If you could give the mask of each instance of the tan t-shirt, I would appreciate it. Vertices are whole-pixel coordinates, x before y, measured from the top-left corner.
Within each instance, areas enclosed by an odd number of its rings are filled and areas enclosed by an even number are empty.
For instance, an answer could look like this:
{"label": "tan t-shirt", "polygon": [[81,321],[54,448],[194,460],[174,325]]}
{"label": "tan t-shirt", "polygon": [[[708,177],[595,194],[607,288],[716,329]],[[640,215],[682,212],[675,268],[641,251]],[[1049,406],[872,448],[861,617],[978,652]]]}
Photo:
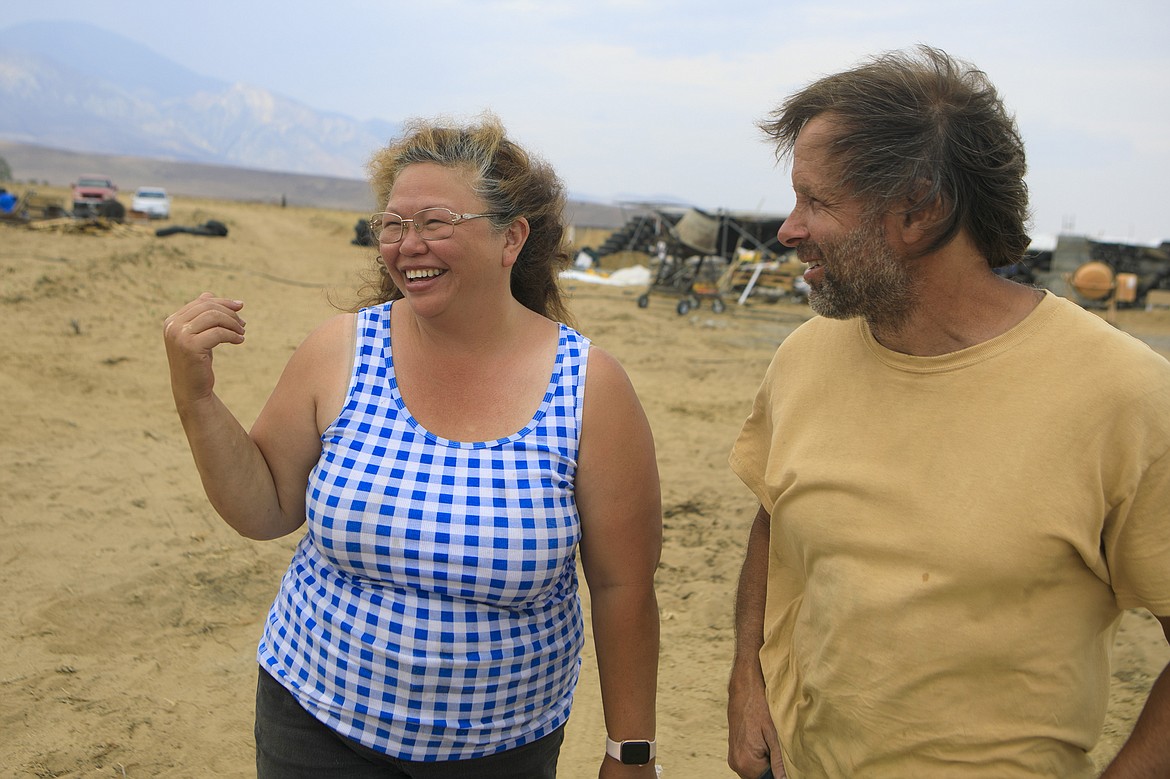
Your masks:
{"label": "tan t-shirt", "polygon": [[1110,650],[1121,608],[1144,606],[1159,615],[1170,615],[1170,364],[1143,344],[1051,293],[1021,324],[995,340],[945,356],[924,358],[890,352],[875,341],[862,321],[810,320],[780,346],[731,455],[730,464],[772,516],[762,666],[790,777],[1087,776],[1092,768],[1086,753],[1099,738],[1107,703]]}

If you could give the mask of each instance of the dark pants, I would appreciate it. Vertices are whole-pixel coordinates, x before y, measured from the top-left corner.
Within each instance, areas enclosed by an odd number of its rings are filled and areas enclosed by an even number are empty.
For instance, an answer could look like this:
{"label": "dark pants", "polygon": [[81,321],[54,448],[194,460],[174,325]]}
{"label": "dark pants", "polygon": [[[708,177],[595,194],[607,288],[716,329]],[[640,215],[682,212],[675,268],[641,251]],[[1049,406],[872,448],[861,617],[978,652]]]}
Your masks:
{"label": "dark pants", "polygon": [[503,752],[474,759],[433,762],[399,760],[368,748],[337,733],[308,713],[290,693],[260,667],[256,697],[255,741],[258,779],[288,779],[330,777],[352,779],[555,779],[557,762],[564,733],[564,726],[534,742]]}

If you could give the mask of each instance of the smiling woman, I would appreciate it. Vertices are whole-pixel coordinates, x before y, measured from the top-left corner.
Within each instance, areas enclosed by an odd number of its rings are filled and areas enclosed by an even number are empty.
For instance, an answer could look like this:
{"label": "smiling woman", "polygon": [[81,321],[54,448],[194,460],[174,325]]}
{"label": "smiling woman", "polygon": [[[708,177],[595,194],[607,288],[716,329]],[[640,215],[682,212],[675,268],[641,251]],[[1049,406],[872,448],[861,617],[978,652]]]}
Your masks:
{"label": "smiling woman", "polygon": [[[500,230],[522,216],[528,231],[510,275],[511,294],[527,308],[558,321],[570,321],[560,293],[556,275],[571,261],[564,242],[565,228],[563,217],[565,194],[563,184],[550,166],[508,139],[501,123],[489,114],[478,124],[466,128],[417,120],[406,123],[406,134],[375,155],[369,166],[378,205],[386,206],[400,176],[411,164],[430,163],[462,171],[481,208],[455,219],[458,209],[449,220],[453,224],[481,216],[489,217],[494,228]],[[403,294],[391,276],[386,275],[374,281],[365,304],[395,299]],[[418,208],[442,206],[450,212],[449,204],[423,203]],[[398,222],[404,219],[395,212]]]}
{"label": "smiling woman", "polygon": [[592,622],[607,734],[596,734],[601,777],[654,777],[658,613],[653,581],[661,547],[661,508],[654,445],[644,412],[621,365],[568,325],[555,274],[565,263],[562,185],[550,167],[508,140],[498,120],[490,117],[466,127],[419,121],[373,160],[371,171],[382,209],[371,221],[380,271],[361,307],[326,321],[299,346],[250,432],[246,432],[212,391],[211,353],[218,345],[243,343],[242,301],[206,293],[168,318],[164,331],[175,401],[210,501],[229,526],[257,540],[284,536],[308,524],[270,610],[260,643],[255,732],[258,776],[554,777],[586,636],[577,583],[577,552],[590,589]]}
{"label": "smiling woman", "polygon": [[[483,213],[486,205],[475,193],[466,167],[448,167],[429,162],[411,164],[399,174],[380,221],[379,246],[381,266],[399,295],[408,298],[412,314],[432,320],[443,312],[450,317],[498,318],[503,312],[501,308],[518,305],[510,290],[512,269],[530,233],[528,220],[520,215],[501,228],[480,217],[502,218],[504,213]],[[396,212],[413,213],[415,217],[405,220]],[[436,203],[449,203],[456,211]]]}

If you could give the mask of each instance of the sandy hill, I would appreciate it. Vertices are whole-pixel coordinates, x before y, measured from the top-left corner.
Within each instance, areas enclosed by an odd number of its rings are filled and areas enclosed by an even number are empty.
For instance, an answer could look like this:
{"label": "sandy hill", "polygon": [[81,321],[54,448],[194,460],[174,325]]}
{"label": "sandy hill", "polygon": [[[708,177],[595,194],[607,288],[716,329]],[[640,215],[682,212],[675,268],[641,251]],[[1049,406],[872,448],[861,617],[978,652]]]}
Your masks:
{"label": "sandy hill", "polygon": [[[181,199],[172,221],[187,225],[218,218],[230,228],[226,239],[181,234],[159,239],[150,228],[131,225],[110,233],[69,233],[0,224],[0,315],[8,326],[0,356],[0,585],[5,615],[0,637],[0,764],[12,776],[254,777],[252,723],[256,639],[296,538],[258,544],[236,536],[208,506],[172,405],[161,336],[163,318],[204,289],[244,299],[248,343],[216,352],[217,390],[246,426],[251,423],[297,343],[349,298],[373,252],[350,244],[354,203],[280,208],[270,202],[301,177],[264,179],[225,170],[200,181],[233,188],[233,200]],[[755,500],[729,472],[726,455],[777,344],[810,315],[803,305],[750,303],[715,316],[707,306],[680,318],[669,295],[655,295],[644,310],[634,303],[641,288],[612,288],[575,282],[565,286],[581,330],[625,364],[654,429],[662,477],[665,541],[658,583],[662,636],[658,729],[660,762],[665,779],[732,777],[725,765],[725,685],[732,654],[734,589]],[[1096,759],[1107,759],[1126,736],[1154,676],[1170,655],[1155,621],[1135,613],[1126,616],[1117,644],[1108,723]],[[595,776],[604,738],[594,658],[589,648],[560,764],[564,778]],[[71,156],[67,168],[17,173],[51,180],[112,161]],[[1170,330],[1166,324],[1125,310],[1118,324],[1140,336]],[[163,168],[126,168],[115,172],[129,185],[160,182]]]}

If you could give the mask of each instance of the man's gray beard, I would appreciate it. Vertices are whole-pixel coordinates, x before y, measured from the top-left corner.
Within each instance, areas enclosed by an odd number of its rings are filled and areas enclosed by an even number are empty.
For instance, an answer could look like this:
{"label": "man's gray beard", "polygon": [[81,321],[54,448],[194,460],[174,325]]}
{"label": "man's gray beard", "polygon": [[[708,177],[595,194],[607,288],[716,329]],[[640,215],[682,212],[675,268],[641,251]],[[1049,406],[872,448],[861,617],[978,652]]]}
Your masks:
{"label": "man's gray beard", "polygon": [[823,268],[824,277],[818,286],[812,286],[809,295],[809,307],[816,313],[829,318],[840,319],[864,317],[875,332],[897,330],[907,319],[917,299],[917,292],[909,260],[896,255],[885,240],[878,225],[870,223],[853,230],[840,242],[815,245],[826,263]]}

